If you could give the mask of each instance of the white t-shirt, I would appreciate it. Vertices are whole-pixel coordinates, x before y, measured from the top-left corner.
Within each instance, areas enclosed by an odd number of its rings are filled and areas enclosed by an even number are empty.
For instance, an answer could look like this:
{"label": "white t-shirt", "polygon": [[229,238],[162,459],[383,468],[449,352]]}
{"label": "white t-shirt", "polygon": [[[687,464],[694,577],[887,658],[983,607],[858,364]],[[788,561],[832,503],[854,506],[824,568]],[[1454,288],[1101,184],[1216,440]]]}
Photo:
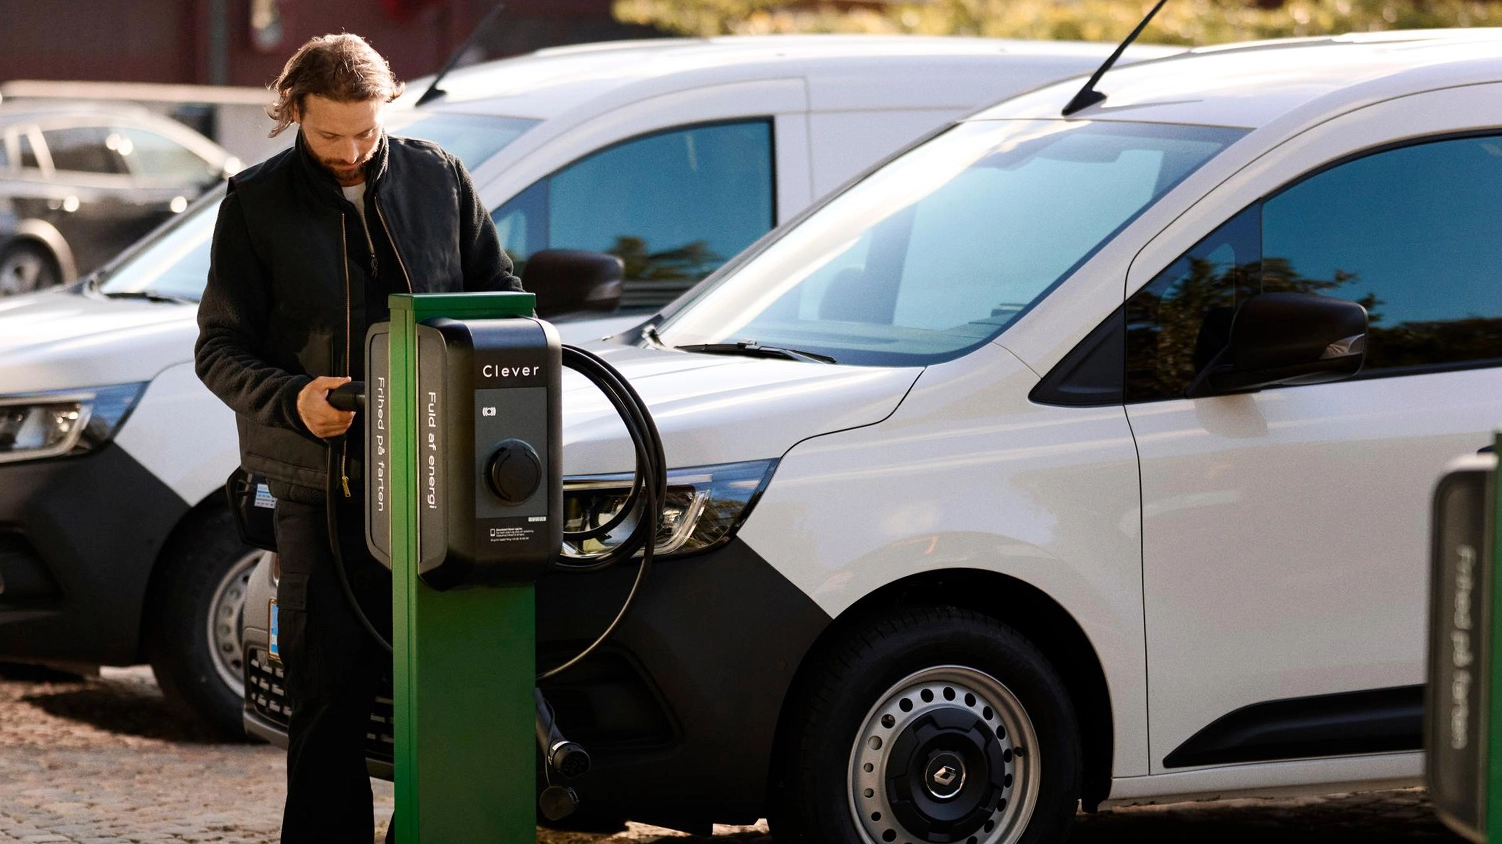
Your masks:
{"label": "white t-shirt", "polygon": [[363,200],[366,189],[366,181],[360,183],[352,186],[341,186],[342,191],[346,199],[350,201],[355,207],[360,215],[363,227],[365,223],[365,209]]}
{"label": "white t-shirt", "polygon": [[341,186],[342,193],[357,209],[368,246],[373,254],[374,249],[369,227],[366,221],[366,212],[363,200],[365,195],[367,182],[363,181],[361,183],[351,186]]}

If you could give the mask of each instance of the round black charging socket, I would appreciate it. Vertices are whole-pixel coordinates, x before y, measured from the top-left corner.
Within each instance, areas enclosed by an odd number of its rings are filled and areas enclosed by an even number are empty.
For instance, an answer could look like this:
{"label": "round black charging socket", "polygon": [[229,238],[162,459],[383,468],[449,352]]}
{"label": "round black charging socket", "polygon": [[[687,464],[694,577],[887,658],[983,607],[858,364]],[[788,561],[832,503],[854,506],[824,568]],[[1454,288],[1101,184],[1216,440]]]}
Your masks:
{"label": "round black charging socket", "polygon": [[541,460],[533,447],[524,441],[516,439],[506,439],[497,444],[486,467],[485,478],[490,490],[503,502],[512,506],[520,504],[532,497],[542,482],[543,468]]}

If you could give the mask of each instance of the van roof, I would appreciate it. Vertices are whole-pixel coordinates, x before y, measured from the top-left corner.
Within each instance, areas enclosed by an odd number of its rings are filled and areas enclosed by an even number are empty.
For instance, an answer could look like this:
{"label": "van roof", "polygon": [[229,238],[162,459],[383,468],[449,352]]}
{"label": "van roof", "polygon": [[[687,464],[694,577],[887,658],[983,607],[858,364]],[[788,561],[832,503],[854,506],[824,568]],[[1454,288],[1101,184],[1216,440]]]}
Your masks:
{"label": "van roof", "polygon": [[[1072,115],[1080,119],[1158,122],[1260,128],[1283,116],[1308,110],[1310,120],[1417,91],[1502,80],[1502,28],[1400,31],[1258,42],[1198,49],[1165,59],[1112,70],[1096,86],[1108,99]],[[1064,105],[1080,88],[1079,82],[1051,85],[980,112],[972,119],[1059,118]]]}
{"label": "van roof", "polygon": [[[456,70],[442,80],[445,97],[424,108],[548,119],[592,101],[633,100],[673,90],[756,79],[803,77],[836,79],[858,74],[866,92],[888,78],[893,88],[912,83],[913,70],[944,65],[974,73],[1011,65],[1039,73],[1039,82],[1090,70],[1110,53],[1115,45],[1077,42],[1049,42],[953,37],[817,35],[781,35],[636,40],[560,47]],[[1127,60],[1155,58],[1182,52],[1181,48],[1132,47]],[[410,82],[403,101],[414,102],[432,81],[430,77]],[[819,108],[863,107],[861,103],[845,104],[836,101],[813,105]],[[971,106],[969,102],[924,102],[929,106]],[[833,86],[851,91],[857,86]]]}

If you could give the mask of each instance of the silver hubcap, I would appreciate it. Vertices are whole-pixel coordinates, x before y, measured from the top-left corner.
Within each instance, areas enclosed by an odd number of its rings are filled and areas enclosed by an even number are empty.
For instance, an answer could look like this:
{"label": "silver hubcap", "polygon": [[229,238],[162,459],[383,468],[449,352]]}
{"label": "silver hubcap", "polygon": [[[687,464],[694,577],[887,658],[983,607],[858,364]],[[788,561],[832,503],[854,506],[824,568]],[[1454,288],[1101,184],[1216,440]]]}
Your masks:
{"label": "silver hubcap", "polygon": [[244,697],[244,657],[241,628],[249,579],[264,552],[256,551],[245,555],[232,565],[215,589],[210,605],[207,621],[207,634],[213,657],[214,666],[221,680],[238,696]]}
{"label": "silver hubcap", "polygon": [[1019,700],[1000,681],[976,669],[960,666],[939,666],[915,673],[891,686],[866,715],[851,752],[848,773],[850,809],[867,844],[915,844],[932,841],[957,841],[966,844],[1011,844],[1022,837],[1036,804],[1040,783],[1040,762],[1033,724]]}
{"label": "silver hubcap", "polygon": [[19,250],[6,255],[0,259],[0,294],[16,294],[36,291],[47,270],[44,258],[31,250]]}

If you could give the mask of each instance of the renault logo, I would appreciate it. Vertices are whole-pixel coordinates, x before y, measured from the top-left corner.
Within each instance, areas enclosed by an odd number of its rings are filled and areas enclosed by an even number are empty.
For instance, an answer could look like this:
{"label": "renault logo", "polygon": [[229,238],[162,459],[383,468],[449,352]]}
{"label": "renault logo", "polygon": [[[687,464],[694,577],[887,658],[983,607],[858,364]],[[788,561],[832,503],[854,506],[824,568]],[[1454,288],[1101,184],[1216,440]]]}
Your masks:
{"label": "renault logo", "polygon": [[963,761],[959,755],[951,751],[944,751],[934,754],[927,765],[925,777],[925,787],[931,796],[939,800],[947,800],[956,796],[963,788],[965,780],[965,769]]}

